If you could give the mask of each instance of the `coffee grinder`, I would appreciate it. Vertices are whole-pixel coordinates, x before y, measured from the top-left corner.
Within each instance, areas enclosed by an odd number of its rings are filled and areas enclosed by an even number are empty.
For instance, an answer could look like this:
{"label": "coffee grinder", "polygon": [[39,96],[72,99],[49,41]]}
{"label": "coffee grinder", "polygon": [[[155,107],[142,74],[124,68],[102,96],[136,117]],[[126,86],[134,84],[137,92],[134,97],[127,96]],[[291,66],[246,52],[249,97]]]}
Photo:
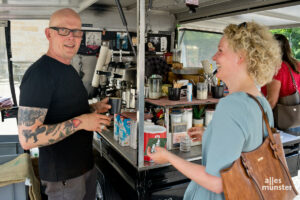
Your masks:
{"label": "coffee grinder", "polygon": [[111,74],[112,73],[108,72],[99,71],[97,72],[99,76],[99,82],[98,93],[100,97],[100,99],[102,99],[106,97],[107,96],[108,82],[108,77],[112,76],[111,75]]}

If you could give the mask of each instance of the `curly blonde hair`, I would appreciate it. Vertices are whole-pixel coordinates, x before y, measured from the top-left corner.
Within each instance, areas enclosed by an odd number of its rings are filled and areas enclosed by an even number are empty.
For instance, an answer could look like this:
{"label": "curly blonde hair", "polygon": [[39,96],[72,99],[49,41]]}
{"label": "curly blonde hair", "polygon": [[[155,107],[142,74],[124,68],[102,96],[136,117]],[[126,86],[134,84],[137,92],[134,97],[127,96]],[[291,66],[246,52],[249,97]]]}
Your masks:
{"label": "curly blonde hair", "polygon": [[281,65],[281,52],[280,47],[278,43],[275,39],[272,34],[267,27],[258,24],[254,22],[245,22],[239,25],[231,24],[227,26],[224,30],[224,35],[235,52],[241,52],[245,53],[248,68],[248,72],[250,76],[254,79],[259,86],[262,86],[270,82],[275,74],[279,69]]}

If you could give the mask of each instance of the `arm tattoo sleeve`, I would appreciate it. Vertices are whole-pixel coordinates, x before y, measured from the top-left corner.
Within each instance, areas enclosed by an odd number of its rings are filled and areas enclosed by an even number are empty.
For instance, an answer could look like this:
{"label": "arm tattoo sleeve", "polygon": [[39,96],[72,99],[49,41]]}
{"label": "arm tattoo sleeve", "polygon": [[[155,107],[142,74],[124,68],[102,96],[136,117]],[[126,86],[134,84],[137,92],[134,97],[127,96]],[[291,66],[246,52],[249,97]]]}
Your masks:
{"label": "arm tattoo sleeve", "polygon": [[[43,123],[47,112],[47,109],[39,108],[23,107],[19,107],[18,116],[18,125],[22,125],[26,127],[30,127],[32,126],[38,121],[41,123]],[[23,135],[26,139],[26,141],[27,143],[30,138],[33,138],[35,144],[38,141],[37,136],[38,135],[43,133],[46,129],[45,125],[44,127],[37,127],[35,131],[33,131],[29,129],[25,129],[22,131]]]}
{"label": "arm tattoo sleeve", "polygon": [[[27,143],[32,137],[34,143],[39,142],[39,147],[55,143],[63,139],[76,131],[76,128],[81,124],[80,120],[75,118],[61,123],[48,125],[43,124],[47,113],[47,109],[40,108],[24,107],[21,106],[19,109],[18,118],[18,126],[23,127],[21,133],[25,138]],[[40,134],[46,136],[46,142],[40,142],[37,136]],[[32,127],[36,126],[36,128]]]}
{"label": "arm tattoo sleeve", "polygon": [[47,109],[39,108],[21,107],[19,107],[18,116],[18,125],[31,126],[35,124],[37,120],[42,123],[43,123],[47,112]]}

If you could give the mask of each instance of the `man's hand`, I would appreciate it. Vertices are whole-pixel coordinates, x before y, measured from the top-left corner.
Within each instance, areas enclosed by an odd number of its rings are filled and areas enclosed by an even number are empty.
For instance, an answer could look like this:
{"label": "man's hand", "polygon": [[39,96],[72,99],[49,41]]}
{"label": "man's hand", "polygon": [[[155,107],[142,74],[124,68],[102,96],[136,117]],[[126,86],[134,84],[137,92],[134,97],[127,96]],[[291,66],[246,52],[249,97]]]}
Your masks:
{"label": "man's hand", "polygon": [[95,111],[94,113],[86,114],[84,114],[76,118],[78,119],[82,122],[81,123],[79,126],[79,128],[90,131],[94,131],[101,132],[104,128],[105,130],[107,125],[108,127],[110,124],[110,118],[104,115],[98,114]]}
{"label": "man's hand", "polygon": [[92,107],[96,113],[103,113],[108,112],[108,110],[112,107],[108,104],[107,104],[109,100],[109,98],[107,97],[101,101],[91,105]]}
{"label": "man's hand", "polygon": [[190,137],[192,140],[193,141],[202,141],[202,136],[204,132],[204,128],[202,127],[193,127],[187,130],[189,131],[187,132]]}

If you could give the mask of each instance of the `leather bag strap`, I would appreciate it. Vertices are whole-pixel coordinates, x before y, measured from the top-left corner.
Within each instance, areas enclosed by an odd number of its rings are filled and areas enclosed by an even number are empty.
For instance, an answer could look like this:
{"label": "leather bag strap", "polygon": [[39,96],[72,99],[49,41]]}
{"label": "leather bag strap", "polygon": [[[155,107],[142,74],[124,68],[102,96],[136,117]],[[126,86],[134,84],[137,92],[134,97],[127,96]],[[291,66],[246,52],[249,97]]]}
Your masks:
{"label": "leather bag strap", "polygon": [[255,100],[255,101],[258,105],[260,108],[262,112],[263,119],[265,123],[268,133],[268,134],[273,145],[277,144],[276,143],[275,139],[274,138],[273,133],[270,127],[267,116],[266,115],[263,108],[260,103],[257,99],[257,98],[252,95],[248,93],[247,94],[248,96],[254,100]]}
{"label": "leather bag strap", "polygon": [[294,88],[298,94],[298,87],[296,83],[293,75],[291,69],[289,65],[287,65],[287,66],[289,70],[289,72],[291,76],[293,83]]}

